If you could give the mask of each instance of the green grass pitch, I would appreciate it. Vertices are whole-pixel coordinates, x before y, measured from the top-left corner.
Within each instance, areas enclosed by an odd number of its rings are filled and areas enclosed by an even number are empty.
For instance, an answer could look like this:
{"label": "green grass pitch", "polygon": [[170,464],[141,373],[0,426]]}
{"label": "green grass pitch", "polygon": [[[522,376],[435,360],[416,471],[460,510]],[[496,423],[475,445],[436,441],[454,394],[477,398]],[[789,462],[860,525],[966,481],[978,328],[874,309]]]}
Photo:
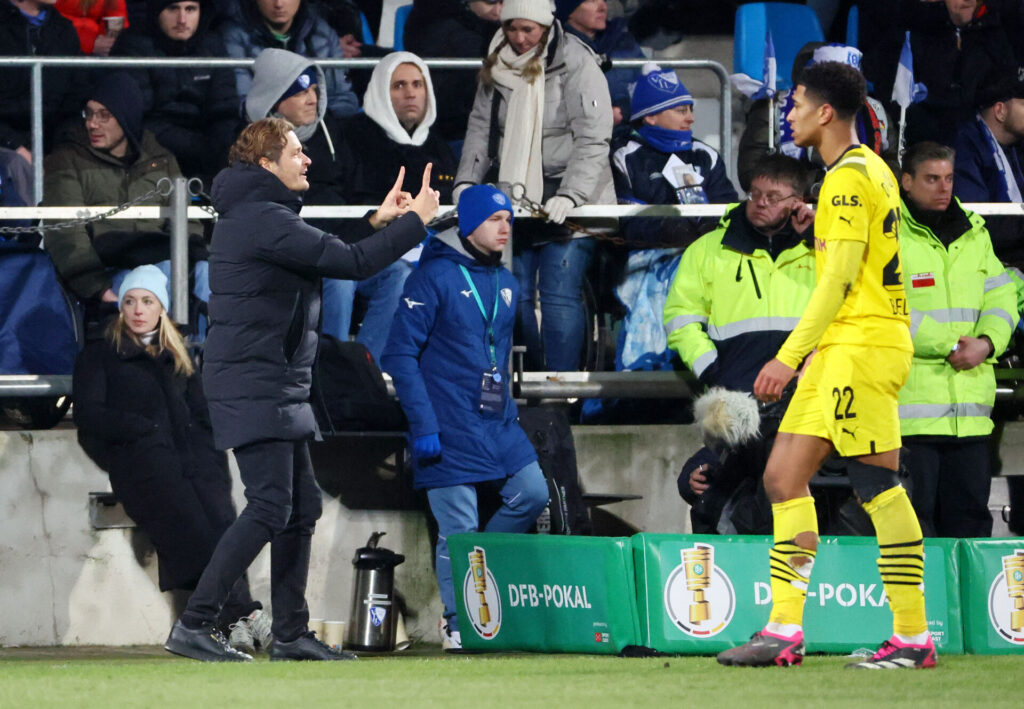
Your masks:
{"label": "green grass pitch", "polygon": [[205,664],[173,657],[156,648],[55,648],[51,649],[0,649],[0,707],[118,708],[123,707],[229,707],[299,709],[318,707],[417,709],[424,707],[491,709],[498,707],[647,707],[653,709],[688,706],[709,709],[779,707],[923,707],[1024,707],[1024,656],[944,656],[934,671],[844,671],[848,657],[809,656],[800,668],[743,669],[719,667],[711,657],[666,657],[637,659],[565,655],[481,655],[441,656],[436,650],[389,657],[364,657],[353,663],[268,663],[264,654],[248,665]]}

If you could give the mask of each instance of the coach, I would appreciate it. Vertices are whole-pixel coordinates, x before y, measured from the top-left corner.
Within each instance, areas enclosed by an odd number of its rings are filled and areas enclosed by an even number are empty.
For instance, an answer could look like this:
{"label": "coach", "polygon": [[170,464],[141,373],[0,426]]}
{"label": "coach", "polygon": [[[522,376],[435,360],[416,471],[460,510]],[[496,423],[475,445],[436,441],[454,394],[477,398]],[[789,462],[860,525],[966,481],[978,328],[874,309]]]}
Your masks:
{"label": "coach", "polygon": [[317,351],[321,277],[364,279],[388,265],[426,237],[424,225],[437,212],[438,194],[429,188],[430,166],[424,172],[423,187],[415,199],[401,190],[404,171],[365,228],[388,226],[354,245],[306,224],[298,215],[310,163],[288,121],[269,117],[246,126],[231,150],[228,167],[213,180],[213,202],[220,215],[210,249],[210,332],[206,349],[204,377],[216,447],[234,449],[248,505],[221,539],[181,618],[175,624],[165,646],[172,653],[207,661],[246,661],[252,657],[232,649],[212,625],[230,590],[268,541],[271,545],[271,596],[274,618],[270,660],[351,660],[355,656],[328,647],[309,631],[305,591],[314,525],[321,512],[321,495],[312,470],[306,441],[318,432],[309,401],[311,370]]}

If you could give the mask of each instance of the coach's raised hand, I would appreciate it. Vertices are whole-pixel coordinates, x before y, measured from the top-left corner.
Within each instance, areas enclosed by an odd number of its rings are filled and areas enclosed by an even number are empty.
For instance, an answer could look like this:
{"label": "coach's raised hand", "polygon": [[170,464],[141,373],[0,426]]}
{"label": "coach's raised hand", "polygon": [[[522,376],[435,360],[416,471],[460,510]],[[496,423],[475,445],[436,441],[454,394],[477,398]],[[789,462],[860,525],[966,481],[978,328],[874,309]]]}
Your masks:
{"label": "coach's raised hand", "polygon": [[440,195],[439,191],[433,190],[430,186],[432,167],[432,163],[428,163],[424,169],[420,191],[412,201],[411,210],[418,214],[425,225],[433,219],[439,209],[440,201]]}
{"label": "coach's raised hand", "polygon": [[394,184],[374,214],[370,216],[369,221],[374,228],[381,228],[408,211],[413,201],[409,193],[402,190],[405,173],[405,169],[402,165]]}

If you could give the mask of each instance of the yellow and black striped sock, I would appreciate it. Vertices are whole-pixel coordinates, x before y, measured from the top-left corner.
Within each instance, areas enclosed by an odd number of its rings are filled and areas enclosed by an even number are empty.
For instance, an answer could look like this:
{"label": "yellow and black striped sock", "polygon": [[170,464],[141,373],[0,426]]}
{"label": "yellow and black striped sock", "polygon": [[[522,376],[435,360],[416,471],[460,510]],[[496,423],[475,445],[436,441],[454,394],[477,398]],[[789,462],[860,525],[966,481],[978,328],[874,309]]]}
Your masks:
{"label": "yellow and black striped sock", "polygon": [[880,551],[880,557],[877,563],[894,618],[894,633],[903,636],[919,635],[927,630],[923,586],[924,564],[924,553],[922,532],[917,518],[905,489],[901,486],[896,486],[881,493],[863,506],[870,516],[875,529]]}
{"label": "yellow and black striped sock", "polygon": [[800,546],[795,541],[798,535],[811,532],[817,541],[817,520],[812,497],[801,497],[772,505],[774,520],[774,544],[770,552],[770,580],[773,602],[769,622],[790,625],[801,625],[808,583],[816,554],[816,550]]}

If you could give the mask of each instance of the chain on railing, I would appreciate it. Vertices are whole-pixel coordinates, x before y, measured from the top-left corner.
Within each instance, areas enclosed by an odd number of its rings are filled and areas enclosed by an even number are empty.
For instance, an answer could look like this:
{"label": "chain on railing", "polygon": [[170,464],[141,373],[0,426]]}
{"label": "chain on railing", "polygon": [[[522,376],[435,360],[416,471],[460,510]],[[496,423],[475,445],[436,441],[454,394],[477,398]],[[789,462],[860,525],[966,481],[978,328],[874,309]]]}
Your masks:
{"label": "chain on railing", "polygon": [[36,234],[66,229],[72,227],[101,221],[158,196],[165,198],[169,197],[173,190],[173,184],[170,178],[162,176],[151,190],[141,195],[101,213],[69,220],[26,227],[10,227],[0,226],[0,234]]}
{"label": "chain on railing", "polygon": [[[618,235],[619,232],[600,231],[588,228],[567,218],[561,225],[575,234],[559,239],[551,239],[555,241],[568,241],[578,236],[589,237],[619,246],[625,246],[646,249],[680,249],[685,245],[678,242],[634,241]],[[528,212],[530,217],[549,220],[550,216],[544,206],[526,196],[526,186],[522,183],[514,183],[509,186],[510,197],[513,202]],[[684,220],[688,217],[677,217]]]}

